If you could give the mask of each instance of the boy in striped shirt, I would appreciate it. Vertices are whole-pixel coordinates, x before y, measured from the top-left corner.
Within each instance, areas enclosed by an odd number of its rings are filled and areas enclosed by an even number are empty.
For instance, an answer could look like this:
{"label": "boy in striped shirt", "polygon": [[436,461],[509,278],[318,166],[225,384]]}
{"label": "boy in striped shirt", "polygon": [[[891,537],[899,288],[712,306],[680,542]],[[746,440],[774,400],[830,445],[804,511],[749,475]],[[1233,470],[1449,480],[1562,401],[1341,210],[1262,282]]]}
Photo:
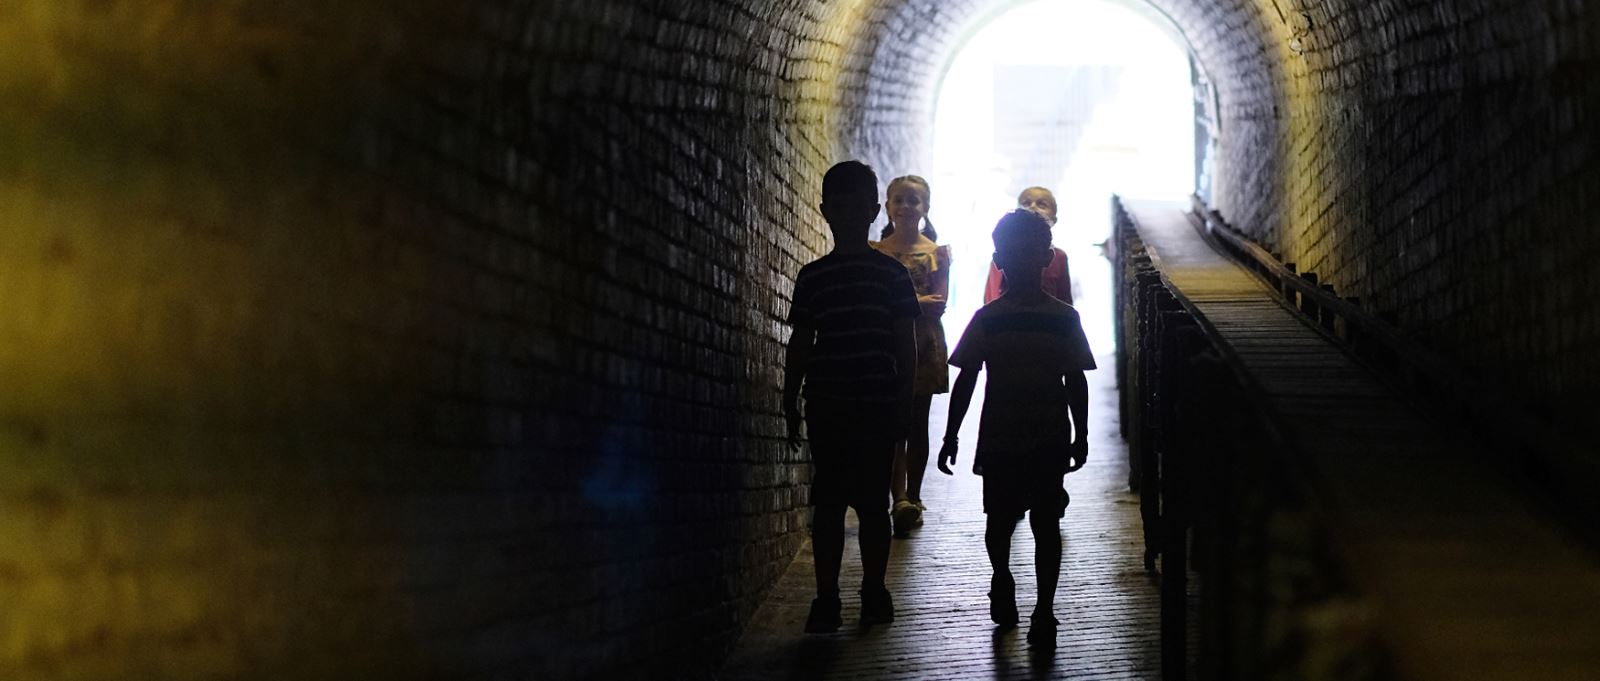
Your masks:
{"label": "boy in striped shirt", "polygon": [[[893,603],[884,583],[890,544],[888,509],[893,443],[903,436],[910,417],[916,351],[912,321],[920,312],[915,290],[906,270],[898,261],[869,247],[867,233],[879,210],[876,176],[868,166],[850,160],[836,165],[824,175],[821,210],[834,236],[834,250],[800,269],[796,281],[789,321],[793,329],[786,355],[784,403],[790,446],[799,449],[802,417],[809,433],[813,463],[813,539],[817,592],[804,629],[809,633],[835,632],[842,623],[838,578],[843,551],[845,510],[853,506],[861,523],[859,537],[863,568],[860,621],[864,626],[893,621]],[[805,401],[803,418],[799,403],[803,384]]]}
{"label": "boy in striped shirt", "polygon": [[1062,555],[1059,522],[1065,508],[1064,475],[1082,467],[1087,457],[1087,385],[1084,372],[1096,366],[1075,308],[1042,292],[1039,281],[1052,256],[1050,225],[1040,214],[1018,209],[1002,218],[994,231],[995,262],[1010,283],[1003,295],[976,312],[948,362],[961,369],[953,388],[945,439],[937,467],[948,475],[958,450],[957,434],[970,402],[979,370],[987,370],[986,389],[973,471],[983,477],[983,502],[986,515],[985,545],[993,570],[989,595],[991,620],[1004,627],[1018,623],[1014,583],[1009,567],[1010,541],[1017,523],[1026,513],[1034,539],[1038,598],[1027,639],[1036,646],[1054,646],[1057,622],[1052,614]]}

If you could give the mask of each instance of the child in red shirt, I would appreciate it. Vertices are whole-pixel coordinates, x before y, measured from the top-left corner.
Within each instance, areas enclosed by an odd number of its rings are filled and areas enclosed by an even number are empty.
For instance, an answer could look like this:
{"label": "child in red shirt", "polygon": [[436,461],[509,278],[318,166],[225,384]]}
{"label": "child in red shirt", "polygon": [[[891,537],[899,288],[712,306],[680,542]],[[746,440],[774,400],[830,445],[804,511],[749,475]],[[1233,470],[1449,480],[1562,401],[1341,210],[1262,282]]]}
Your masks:
{"label": "child in red shirt", "polygon": [[[1053,246],[1051,260],[1041,273],[1041,288],[1047,294],[1070,305],[1073,301],[1069,263],[1065,252]],[[1052,228],[1057,222],[1057,202],[1049,189],[1035,186],[1024,190],[1018,197],[1018,208],[1032,211],[1044,217]],[[984,295],[985,305],[1000,297],[1007,288],[1006,279],[1000,268],[991,263]]]}

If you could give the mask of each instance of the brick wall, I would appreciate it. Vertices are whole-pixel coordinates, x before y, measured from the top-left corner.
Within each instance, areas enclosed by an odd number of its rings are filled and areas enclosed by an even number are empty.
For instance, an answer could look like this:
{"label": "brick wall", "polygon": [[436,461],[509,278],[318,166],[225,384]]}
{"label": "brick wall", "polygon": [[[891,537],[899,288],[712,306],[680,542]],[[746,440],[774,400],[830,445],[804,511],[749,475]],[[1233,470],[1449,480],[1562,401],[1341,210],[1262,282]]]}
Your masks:
{"label": "brick wall", "polygon": [[[1588,229],[1598,172],[1588,118],[1600,98],[1593,85],[1600,14],[1571,1],[1397,0],[1150,0],[1176,25],[1216,85],[1221,107],[1215,202],[1228,218],[1288,260],[1397,323],[1517,401],[1574,426],[1594,405],[1588,388],[1600,382],[1600,366],[1587,351],[1600,341],[1600,307],[1585,294],[1595,288],[1587,264],[1600,254],[1600,230]],[[897,44],[917,49],[880,51],[873,74],[905,73],[926,108],[940,68],[966,29],[1006,3],[902,1],[891,12]],[[931,120],[931,110],[914,116],[895,115],[878,123]],[[903,139],[926,140],[922,130],[900,134]]]}
{"label": "brick wall", "polygon": [[776,403],[787,296],[797,268],[828,247],[816,205],[821,171],[838,158],[865,157],[887,177],[917,169],[931,79],[943,56],[897,39],[916,32],[948,46],[970,17],[929,3],[399,2],[212,4],[43,0],[0,7],[0,141],[13,163],[0,167],[0,453],[0,676],[27,678],[417,678],[694,676],[712,666],[804,537],[805,461],[780,446]]}
{"label": "brick wall", "polygon": [[1282,230],[1275,238],[1287,255],[1377,311],[1392,313],[1403,327],[1537,410],[1573,424],[1588,417],[1600,368],[1591,350],[1600,340],[1600,310],[1589,265],[1600,253],[1600,232],[1589,227],[1596,207],[1592,189],[1599,185],[1591,121],[1600,93],[1594,86],[1600,13],[1573,2],[1537,0],[1526,2],[1308,2],[1304,56],[1297,59],[1292,88],[1308,92],[1286,112],[1294,151],[1280,210]]}
{"label": "brick wall", "polygon": [[[1587,389],[1600,381],[1600,364],[1586,351],[1600,341],[1600,307],[1584,295],[1595,287],[1588,263],[1600,254],[1600,230],[1588,229],[1598,173],[1587,119],[1600,97],[1592,85],[1600,14],[1571,1],[1398,0],[1150,0],[1181,32],[1216,86],[1221,106],[1215,204],[1232,220],[1288,260],[1397,323],[1519,402],[1573,425],[1595,404]],[[868,118],[879,138],[895,126],[919,128],[898,138],[923,142],[938,71],[967,29],[1007,3],[902,1],[890,12],[896,49],[880,50],[872,73],[917,85],[918,115]]]}
{"label": "brick wall", "polygon": [[[967,30],[1005,3],[933,0],[717,2],[530,0],[219,3],[23,0],[0,7],[0,163],[0,555],[0,676],[11,678],[420,678],[696,676],[711,668],[804,537],[807,468],[778,443],[777,390],[792,274],[829,244],[815,207],[821,171],[838,158],[864,157],[887,179],[922,166],[937,75]],[[1340,287],[1540,397],[1569,395],[1595,371],[1571,351],[1595,340],[1595,316],[1578,295],[1593,231],[1561,228],[1582,221],[1595,174],[1584,119],[1595,22],[1568,2],[1323,2],[1308,10],[1309,28],[1283,17],[1292,0],[1155,0],[1188,36],[1222,100],[1217,201],[1230,218]]]}
{"label": "brick wall", "polygon": [[791,276],[828,245],[816,205],[821,171],[838,156],[856,70],[850,50],[869,21],[822,2],[773,5],[771,22],[743,3],[511,2],[186,3],[27,0],[0,13],[0,251],[0,645],[0,678],[592,678],[692,676],[711,667],[805,537],[805,460],[780,446],[777,390]]}

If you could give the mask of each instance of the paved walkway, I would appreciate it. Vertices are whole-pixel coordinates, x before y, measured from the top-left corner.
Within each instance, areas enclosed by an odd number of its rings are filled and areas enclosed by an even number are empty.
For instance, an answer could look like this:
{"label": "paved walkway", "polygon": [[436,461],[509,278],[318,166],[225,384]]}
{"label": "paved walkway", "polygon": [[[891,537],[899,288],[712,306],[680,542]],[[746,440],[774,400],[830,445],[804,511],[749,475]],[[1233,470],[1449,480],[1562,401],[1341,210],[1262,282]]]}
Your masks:
{"label": "paved walkway", "polygon": [[[1107,353],[1099,359],[1101,369],[1090,373],[1091,452],[1088,466],[1067,478],[1072,501],[1063,524],[1064,567],[1055,610],[1062,624],[1054,652],[1034,656],[1024,638],[1035,591],[1031,535],[1024,522],[1013,539],[1013,566],[1023,627],[999,633],[988,619],[986,594],[990,570],[984,550],[980,479],[970,473],[982,391],[981,383],[961,434],[962,448],[955,478],[942,475],[930,465],[924,497],[928,508],[926,524],[906,540],[894,539],[888,580],[899,612],[895,623],[862,631],[856,624],[860,567],[852,523],[841,581],[845,603],[845,626],[835,635],[803,635],[802,627],[815,587],[809,543],[801,552],[754,619],[720,678],[744,680],[812,679],[969,679],[973,678],[1158,679],[1158,591],[1141,567],[1142,545],[1137,496],[1127,493],[1127,454],[1119,433],[1113,358]],[[934,401],[933,439],[942,438],[947,400]]]}

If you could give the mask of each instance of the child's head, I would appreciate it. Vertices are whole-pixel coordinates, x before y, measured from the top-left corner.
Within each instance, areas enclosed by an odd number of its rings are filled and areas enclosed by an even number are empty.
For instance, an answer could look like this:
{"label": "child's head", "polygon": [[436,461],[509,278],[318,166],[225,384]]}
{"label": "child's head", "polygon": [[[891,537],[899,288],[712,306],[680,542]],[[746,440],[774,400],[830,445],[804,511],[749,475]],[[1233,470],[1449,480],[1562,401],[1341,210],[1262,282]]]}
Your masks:
{"label": "child's head", "polygon": [[914,226],[923,223],[922,234],[931,240],[937,240],[937,234],[931,226],[931,222],[926,221],[931,197],[929,185],[924,178],[914,175],[905,175],[893,179],[889,184],[886,192],[889,217],[889,223],[882,232],[885,238],[895,233],[896,225]]}
{"label": "child's head", "polygon": [[1010,280],[1038,279],[1042,269],[1048,265],[1052,256],[1050,226],[1044,217],[1031,210],[1018,209],[1007,214],[998,222],[992,236],[995,246],[994,263]]}
{"label": "child's head", "polygon": [[1018,208],[1034,211],[1046,219],[1049,225],[1054,226],[1057,221],[1057,201],[1050,190],[1042,187],[1034,186],[1022,191],[1017,200]]}
{"label": "child's head", "polygon": [[819,207],[835,235],[836,241],[849,240],[865,241],[867,229],[878,214],[880,206],[877,202],[877,177],[870,167],[858,161],[846,161],[833,165],[824,176],[822,186],[822,202]]}

